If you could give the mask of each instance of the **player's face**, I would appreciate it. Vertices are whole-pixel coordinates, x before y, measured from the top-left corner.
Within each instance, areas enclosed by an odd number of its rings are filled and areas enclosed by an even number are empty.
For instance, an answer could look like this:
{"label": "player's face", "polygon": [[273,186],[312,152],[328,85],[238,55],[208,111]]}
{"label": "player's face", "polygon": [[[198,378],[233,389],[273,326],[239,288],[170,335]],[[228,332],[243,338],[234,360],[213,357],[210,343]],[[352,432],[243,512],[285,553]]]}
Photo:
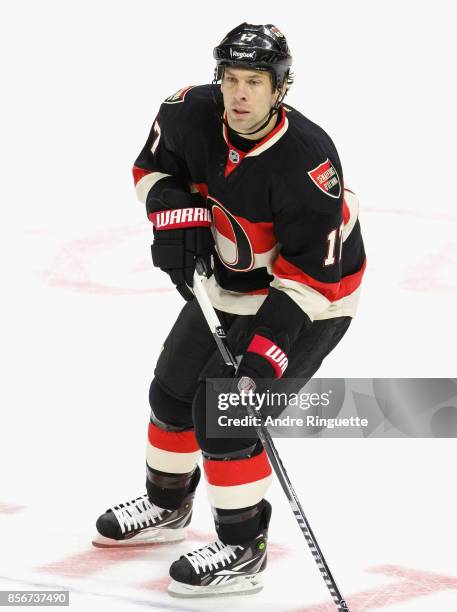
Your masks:
{"label": "player's face", "polygon": [[[221,86],[228,123],[235,130],[242,133],[251,132],[261,125],[266,119],[278,96],[278,92],[272,93],[271,76],[269,72],[245,69],[225,68]],[[267,133],[272,129],[269,124],[265,130],[251,136],[252,139],[262,137],[263,132]],[[276,121],[275,116],[272,121],[273,126]]]}

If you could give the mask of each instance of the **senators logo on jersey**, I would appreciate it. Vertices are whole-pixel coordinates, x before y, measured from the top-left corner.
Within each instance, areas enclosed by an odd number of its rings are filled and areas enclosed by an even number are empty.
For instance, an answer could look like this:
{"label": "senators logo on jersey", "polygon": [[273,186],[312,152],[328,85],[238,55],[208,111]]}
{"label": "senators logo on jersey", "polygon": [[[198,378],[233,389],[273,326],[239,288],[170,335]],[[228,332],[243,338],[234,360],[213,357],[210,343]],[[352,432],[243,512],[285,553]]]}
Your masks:
{"label": "senators logo on jersey", "polygon": [[254,265],[254,254],[252,245],[247,233],[235,216],[230,213],[222,204],[209,196],[208,200],[212,203],[212,213],[214,225],[214,235],[216,250],[223,264],[229,269],[239,271],[249,271]]}
{"label": "senators logo on jersey", "polygon": [[338,199],[341,194],[341,183],[337,171],[328,158],[328,159],[312,170],[308,172],[308,174],[314,183],[322,192],[331,197]]}

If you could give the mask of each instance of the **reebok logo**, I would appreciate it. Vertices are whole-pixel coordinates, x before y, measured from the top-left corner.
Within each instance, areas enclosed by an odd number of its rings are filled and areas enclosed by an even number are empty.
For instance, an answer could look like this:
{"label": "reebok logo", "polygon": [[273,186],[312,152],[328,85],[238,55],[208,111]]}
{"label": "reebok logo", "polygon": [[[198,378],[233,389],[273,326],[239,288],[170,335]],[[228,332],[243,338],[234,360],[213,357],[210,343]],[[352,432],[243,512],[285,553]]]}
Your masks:
{"label": "reebok logo", "polygon": [[230,48],[230,56],[235,59],[246,59],[255,60],[256,56],[256,52],[255,50],[251,51],[241,51],[236,49]]}

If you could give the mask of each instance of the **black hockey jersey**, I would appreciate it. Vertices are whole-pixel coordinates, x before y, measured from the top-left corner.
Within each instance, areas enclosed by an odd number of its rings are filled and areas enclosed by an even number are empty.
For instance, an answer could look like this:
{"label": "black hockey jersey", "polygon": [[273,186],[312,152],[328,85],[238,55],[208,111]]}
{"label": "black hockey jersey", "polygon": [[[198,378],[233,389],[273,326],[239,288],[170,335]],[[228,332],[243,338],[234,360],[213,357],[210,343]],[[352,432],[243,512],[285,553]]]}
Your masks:
{"label": "black hockey jersey", "polygon": [[199,191],[211,213],[215,243],[214,274],[205,284],[214,307],[235,314],[258,314],[263,323],[278,327],[278,318],[288,319],[289,335],[293,337],[304,321],[355,315],[365,263],[365,255],[358,216],[358,200],[354,193],[344,187],[342,167],[335,146],[325,131],[288,105],[282,105],[276,126],[269,134],[246,151],[236,147],[229,139],[229,132],[218,116],[209,85],[184,88],[164,101],[154,122],[148,139],[132,170],[139,199],[144,203],[149,193],[158,195],[164,186],[190,191]]}

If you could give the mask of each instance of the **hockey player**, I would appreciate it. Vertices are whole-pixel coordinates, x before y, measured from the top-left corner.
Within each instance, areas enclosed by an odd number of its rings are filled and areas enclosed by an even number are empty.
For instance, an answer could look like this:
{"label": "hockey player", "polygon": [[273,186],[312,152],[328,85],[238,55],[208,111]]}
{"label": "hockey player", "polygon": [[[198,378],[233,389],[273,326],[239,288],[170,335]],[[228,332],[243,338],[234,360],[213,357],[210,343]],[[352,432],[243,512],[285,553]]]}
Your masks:
{"label": "hockey player", "polygon": [[230,32],[214,50],[216,69],[213,84],[183,88],[162,103],[146,143],[132,168],[137,192],[154,227],[153,263],[167,273],[187,301],[164,344],[155,370],[149,397],[151,412],[148,434],[146,494],[112,508],[98,518],[96,546],[133,546],[181,540],[190,521],[194,494],[200,478],[199,459],[201,454],[218,540],[179,558],[171,566],[170,594],[188,596],[255,591],[261,589],[261,577],[267,561],[267,536],[272,506],[264,498],[271,479],[271,469],[263,447],[256,438],[216,438],[207,436],[205,417],[205,378],[225,376],[224,365],[191,289],[196,257],[203,257],[214,270],[205,287],[228,333],[229,342],[241,360],[235,377],[309,379],[344,335],[356,311],[365,260],[356,196],[345,187],[341,164],[333,142],[321,128],[282,101],[293,79],[290,71],[292,60],[285,37],[275,26],[242,24]]}

